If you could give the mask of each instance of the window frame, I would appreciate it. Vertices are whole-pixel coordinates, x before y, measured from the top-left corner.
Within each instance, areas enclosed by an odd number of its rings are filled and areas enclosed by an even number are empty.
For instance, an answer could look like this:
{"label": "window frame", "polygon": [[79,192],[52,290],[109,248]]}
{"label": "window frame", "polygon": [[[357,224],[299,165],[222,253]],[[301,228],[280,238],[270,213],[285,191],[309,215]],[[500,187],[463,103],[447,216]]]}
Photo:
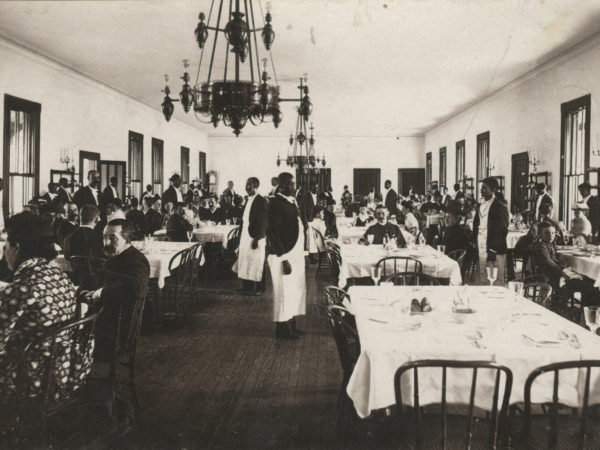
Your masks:
{"label": "window frame", "polygon": [[465,166],[466,158],[466,143],[465,138],[461,140],[456,142],[455,146],[456,150],[455,161],[455,183],[460,184],[464,179],[466,175],[466,170]]}
{"label": "window frame", "polygon": [[439,188],[447,187],[447,149],[445,146],[439,149]]}
{"label": "window frame", "polygon": [[[145,187],[143,181],[143,173],[144,175],[143,166],[144,140],[143,134],[129,130],[128,149],[128,162],[126,176],[126,181],[129,186],[128,192],[131,197],[136,196],[139,200],[143,191],[144,193]],[[140,154],[138,158],[137,165],[139,168],[139,177],[133,178],[132,175],[132,163],[134,146],[131,144],[134,142],[139,143]],[[140,186],[139,191],[139,196],[134,192],[132,190],[132,183],[139,182]]]}
{"label": "window frame", "polygon": [[[164,179],[164,141],[160,139],[152,137],[152,147],[151,174],[151,178],[153,190],[156,194],[161,195],[163,191]],[[157,165],[156,163],[157,157],[159,160]]]}

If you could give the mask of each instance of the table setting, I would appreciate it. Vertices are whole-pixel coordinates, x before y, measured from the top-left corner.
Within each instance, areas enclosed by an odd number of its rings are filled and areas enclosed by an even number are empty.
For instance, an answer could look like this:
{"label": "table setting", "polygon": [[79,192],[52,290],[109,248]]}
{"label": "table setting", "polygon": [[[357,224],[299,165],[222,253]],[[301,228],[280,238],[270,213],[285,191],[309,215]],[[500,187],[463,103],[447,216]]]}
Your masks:
{"label": "table setting", "polygon": [[595,281],[594,287],[600,287],[600,248],[595,245],[588,245],[584,247],[566,246],[557,246],[557,252],[560,259],[563,264],[570,267],[574,271],[579,274],[590,278]]}
{"label": "table setting", "polygon": [[[593,332],[588,331],[522,296],[522,284],[513,290],[497,286],[352,286],[348,292],[352,300],[345,305],[355,315],[361,346],[361,352],[347,388],[359,416],[365,418],[374,410],[389,407],[395,403],[393,378],[397,369],[405,362],[422,359],[490,360],[508,366],[513,373],[513,387],[510,403],[522,402],[525,381],[530,372],[541,365],[562,361],[600,358],[600,338],[594,333],[600,326],[600,308],[590,307],[585,310],[586,321]],[[439,402],[439,372],[432,369],[419,374],[419,381],[422,405]],[[561,398],[568,405],[577,406],[582,380],[577,370],[561,377]],[[449,372],[448,401],[469,403],[470,377],[453,377]],[[488,406],[495,379],[483,371],[479,379],[475,406]],[[533,388],[535,402],[551,401],[552,389],[552,377],[544,377]],[[413,383],[411,377],[403,377],[402,386],[403,398],[410,399]],[[600,374],[592,382],[592,398],[600,401]]]}
{"label": "table setting", "polygon": [[177,253],[196,244],[193,242],[182,242],[160,241],[155,241],[147,238],[145,241],[133,241],[132,245],[143,253],[149,261],[150,269],[150,278],[156,278],[158,281],[158,285],[161,290],[164,286],[165,278],[169,276],[169,263],[172,257]]}
{"label": "table setting", "polygon": [[228,223],[224,224],[225,225],[211,223],[202,225],[192,231],[193,238],[198,242],[206,243],[209,242],[216,243],[220,242],[225,246],[227,245],[229,233],[240,225],[236,224],[231,224],[228,219]]}
{"label": "table setting", "polygon": [[348,283],[348,279],[353,278],[372,277],[371,269],[375,267],[379,260],[386,257],[411,257],[420,261],[423,265],[423,273],[438,278],[449,279],[451,285],[460,285],[463,281],[458,263],[440,251],[429,246],[410,244],[405,248],[386,247],[382,245],[343,244],[339,246],[342,261],[340,267],[339,286],[344,288]]}

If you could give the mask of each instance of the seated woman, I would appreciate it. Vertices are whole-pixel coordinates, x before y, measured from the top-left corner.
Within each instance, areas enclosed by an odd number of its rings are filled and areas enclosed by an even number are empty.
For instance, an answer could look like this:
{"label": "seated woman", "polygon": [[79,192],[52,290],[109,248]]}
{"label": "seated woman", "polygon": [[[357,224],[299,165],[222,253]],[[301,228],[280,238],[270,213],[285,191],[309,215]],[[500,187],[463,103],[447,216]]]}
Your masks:
{"label": "seated woman", "polygon": [[408,231],[415,236],[419,233],[419,222],[415,216],[413,212],[413,205],[412,201],[404,201],[401,203],[402,207],[402,211],[404,215],[404,223],[407,231]]}
{"label": "seated woman", "polygon": [[591,229],[586,229],[589,224],[589,221],[587,221],[587,225],[583,217],[577,217],[572,220],[571,235],[570,244],[576,247],[584,247],[591,242]]}
{"label": "seated woman", "polygon": [[356,220],[355,226],[359,227],[363,227],[373,220],[373,217],[372,217],[368,214],[366,205],[365,204],[361,204],[359,211],[359,213]]}
{"label": "seated woman", "polygon": [[[67,275],[48,263],[57,255],[54,246],[54,233],[51,225],[41,217],[28,213],[20,213],[10,218],[5,226],[8,234],[4,250],[4,255],[9,269],[14,272],[14,280],[0,291],[0,368],[0,399],[5,400],[17,390],[15,384],[20,355],[29,342],[45,333],[51,328],[67,322],[76,317],[76,289]],[[55,351],[57,369],[72,366],[76,371],[76,379],[82,382],[78,386],[65,386],[59,372],[50,385],[52,398],[57,400],[69,394],[69,390],[78,389],[83,383],[90,370],[92,361],[91,354],[93,347],[86,355],[72,355],[70,345],[60,346]],[[28,368],[28,382],[22,394],[31,397],[40,395],[42,363]],[[41,351],[30,355],[35,360],[38,356],[41,362],[42,356]]]}
{"label": "seated woman", "polygon": [[324,212],[323,208],[319,206],[315,206],[313,209],[313,220],[307,223],[307,238],[309,254],[316,254],[325,250],[323,246],[325,242],[321,242],[318,235],[315,230],[319,232],[322,237],[325,238],[327,229],[324,219]]}
{"label": "seated woman", "polygon": [[[589,209],[588,205],[584,203],[578,203],[574,205],[573,204],[572,208],[574,212],[574,218],[571,225],[571,234],[573,234],[573,227],[577,227],[578,233],[586,236],[591,237],[592,233],[592,227],[590,222],[587,216]],[[576,219],[577,221],[577,225],[575,225]]]}

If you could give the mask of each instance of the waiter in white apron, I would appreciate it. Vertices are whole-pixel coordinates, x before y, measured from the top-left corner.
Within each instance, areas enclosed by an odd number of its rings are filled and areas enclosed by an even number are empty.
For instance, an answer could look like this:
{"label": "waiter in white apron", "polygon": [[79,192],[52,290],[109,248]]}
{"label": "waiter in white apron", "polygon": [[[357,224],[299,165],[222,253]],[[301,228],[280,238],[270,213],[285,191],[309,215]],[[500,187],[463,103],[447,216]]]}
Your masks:
{"label": "waiter in white apron", "polygon": [[242,287],[237,292],[243,295],[261,295],[264,291],[264,270],[266,243],[266,231],[268,223],[266,200],[256,191],[259,186],[259,179],[252,177],[247,180],[245,188],[248,196],[244,209],[242,219],[240,240],[238,250],[238,258],[233,270],[237,272],[239,277],[242,281]]}
{"label": "waiter in white apron", "polygon": [[276,337],[283,339],[297,339],[305,333],[296,326],[296,316],[306,314],[306,289],[303,227],[294,193],[294,180],[292,174],[285,172],[279,175],[277,193],[270,201],[268,207],[268,216],[269,222],[268,233],[269,255],[267,259],[269,265],[273,286],[273,319],[276,324]]}
{"label": "waiter in white apron", "polygon": [[478,273],[478,284],[489,284],[487,270],[497,268],[497,277],[494,285],[505,286],[505,271],[507,247],[506,239],[508,232],[508,210],[506,204],[495,195],[499,186],[497,180],[491,176],[482,180],[481,193],[484,200],[479,206],[473,222],[473,233],[479,256]]}

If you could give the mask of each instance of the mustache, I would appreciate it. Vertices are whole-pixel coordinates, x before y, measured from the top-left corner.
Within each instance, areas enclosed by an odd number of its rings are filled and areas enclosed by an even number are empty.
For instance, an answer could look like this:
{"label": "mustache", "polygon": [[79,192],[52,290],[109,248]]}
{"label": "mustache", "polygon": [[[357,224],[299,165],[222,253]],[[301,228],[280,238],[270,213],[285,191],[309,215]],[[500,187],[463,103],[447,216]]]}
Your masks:
{"label": "mustache", "polygon": [[107,255],[112,255],[116,253],[116,249],[113,247],[109,245],[105,246],[104,247],[104,253]]}

